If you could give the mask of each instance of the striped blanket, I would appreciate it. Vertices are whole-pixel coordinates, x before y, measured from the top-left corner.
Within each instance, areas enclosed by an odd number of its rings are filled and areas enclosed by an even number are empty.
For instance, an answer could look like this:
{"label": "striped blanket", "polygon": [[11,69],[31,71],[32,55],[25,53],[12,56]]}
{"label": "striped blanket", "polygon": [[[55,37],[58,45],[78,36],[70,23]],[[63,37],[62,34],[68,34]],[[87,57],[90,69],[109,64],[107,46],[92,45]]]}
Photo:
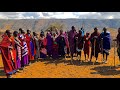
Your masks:
{"label": "striped blanket", "polygon": [[[19,46],[20,45],[20,41],[18,41],[18,38],[15,38],[15,42],[16,42],[16,49],[17,49],[17,58],[19,58],[21,62],[21,47]],[[19,44],[19,45],[18,44]]]}
{"label": "striped blanket", "polygon": [[[28,50],[27,43],[25,41],[21,42],[23,43],[22,53],[22,57],[23,57],[28,54]],[[25,38],[24,35],[21,34],[20,37],[23,41]]]}
{"label": "striped blanket", "polygon": [[27,43],[25,42],[23,42],[22,54],[22,58],[23,57],[28,54],[28,50]]}

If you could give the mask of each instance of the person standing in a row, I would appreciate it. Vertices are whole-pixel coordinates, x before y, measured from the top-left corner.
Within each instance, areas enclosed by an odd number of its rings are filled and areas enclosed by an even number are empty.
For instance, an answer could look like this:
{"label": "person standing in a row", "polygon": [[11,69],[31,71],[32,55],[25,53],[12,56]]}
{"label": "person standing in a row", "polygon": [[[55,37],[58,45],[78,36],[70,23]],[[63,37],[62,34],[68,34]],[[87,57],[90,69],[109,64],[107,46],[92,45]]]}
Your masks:
{"label": "person standing in a row", "polygon": [[58,49],[58,38],[56,34],[57,33],[53,33],[52,40],[52,58],[54,59],[58,59],[59,58]]}
{"label": "person standing in a row", "polygon": [[16,69],[14,65],[14,60],[13,62],[14,57],[11,55],[14,53],[11,53],[11,50],[14,49],[12,45],[12,41],[10,40],[11,34],[10,30],[6,30],[6,31],[2,37],[3,38],[1,42],[0,43],[0,48],[2,56],[2,59],[4,67],[4,71],[6,74],[7,78],[12,77],[10,76],[16,72]]}
{"label": "person standing in a row", "polygon": [[92,57],[93,55],[96,59],[96,63],[98,59],[98,55],[100,52],[100,33],[98,32],[98,28],[96,27],[95,26],[94,31],[91,35],[90,37],[91,45],[92,45],[91,48],[91,52],[90,63],[92,59]]}
{"label": "person standing in a row", "polygon": [[68,39],[70,48],[71,60],[73,60],[73,55],[75,52],[75,42],[74,44],[75,40],[75,35],[77,34],[76,31],[75,27],[73,25],[72,27],[72,31],[71,29],[68,33]]}
{"label": "person standing in a row", "polygon": [[[86,35],[84,35],[84,49],[83,50],[84,50],[85,60],[89,61],[89,53],[90,53],[90,36],[89,33],[86,33]],[[86,55],[88,56],[86,57]],[[86,59],[87,58],[87,59]]]}
{"label": "person standing in a row", "polygon": [[46,38],[47,40],[47,44],[46,49],[47,47],[47,53],[50,58],[52,54],[52,34],[51,36],[50,32],[47,32]]}
{"label": "person standing in a row", "polygon": [[28,47],[26,41],[26,36],[24,30],[21,29],[19,35],[19,39],[21,42],[21,46],[23,47],[21,51],[22,52],[22,56],[21,54],[22,58],[21,61],[21,65],[22,69],[27,65],[30,63],[29,60],[28,53],[29,55]]}
{"label": "person standing in a row", "polygon": [[40,52],[39,41],[38,34],[34,32],[33,33],[33,40],[35,44],[34,45],[35,51],[35,55],[34,57],[37,61],[40,57]]}
{"label": "person standing in a row", "polygon": [[27,34],[25,35],[26,39],[26,42],[28,47],[29,53],[28,51],[29,55],[27,56],[29,56],[29,60],[32,61],[34,60],[34,52],[35,52],[33,39],[31,33],[31,31],[29,30],[27,30]]}
{"label": "person standing in a row", "polygon": [[[76,39],[76,48],[78,60],[81,60],[81,53],[83,48],[84,38],[82,35],[82,31],[80,29],[79,32],[75,37]],[[80,54],[80,58],[78,57]]]}
{"label": "person standing in a row", "polygon": [[68,37],[68,33],[66,31],[64,34],[65,44],[66,42],[66,48],[65,46],[66,53],[68,56],[69,57],[70,50],[69,45]]}
{"label": "person standing in a row", "polygon": [[15,44],[16,54],[17,66],[17,70],[18,72],[20,68],[21,70],[21,62],[22,58],[21,56],[22,52],[21,54],[21,49],[23,49],[22,45],[21,47],[21,42],[18,38],[18,33],[19,32],[15,31],[13,33]]}
{"label": "person standing in a row", "polygon": [[45,59],[47,56],[47,52],[46,48],[47,44],[47,40],[45,36],[43,30],[40,34],[40,39],[39,43],[40,47],[40,58]]}
{"label": "person standing in a row", "polygon": [[[107,63],[107,59],[109,54],[109,51],[111,47],[111,39],[110,32],[107,31],[107,27],[106,29],[104,26],[103,31],[100,35],[101,45],[102,43],[101,49],[103,56],[103,62],[106,63]],[[104,58],[105,56],[106,54],[106,58]]]}
{"label": "person standing in a row", "polygon": [[116,39],[117,37],[117,51],[119,58],[120,61],[120,28],[118,28],[118,33]]}
{"label": "person standing in a row", "polygon": [[59,56],[63,58],[64,56],[65,58],[65,50],[64,49],[66,45],[65,40],[63,33],[63,30],[60,30],[60,35],[58,37],[58,50]]}
{"label": "person standing in a row", "polygon": [[[119,59],[119,63],[120,61],[120,28],[118,28],[118,33],[116,39],[112,40],[115,41],[117,42],[117,52]],[[115,46],[114,47],[115,49]],[[120,64],[119,65],[120,67]]]}

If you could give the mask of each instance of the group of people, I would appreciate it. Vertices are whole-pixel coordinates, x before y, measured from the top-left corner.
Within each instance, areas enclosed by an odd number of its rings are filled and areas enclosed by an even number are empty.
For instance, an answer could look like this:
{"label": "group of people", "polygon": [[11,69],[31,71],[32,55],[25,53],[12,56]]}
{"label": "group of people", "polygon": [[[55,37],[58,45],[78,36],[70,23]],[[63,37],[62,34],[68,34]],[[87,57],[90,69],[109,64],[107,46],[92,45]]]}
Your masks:
{"label": "group of people", "polygon": [[[97,27],[94,28],[94,32],[90,34],[90,33],[87,32],[84,36],[83,30],[82,30],[84,28],[81,28],[81,30],[80,29],[78,33],[77,33],[74,26],[73,26],[71,31],[68,33],[68,37],[71,55],[71,60],[73,60],[73,56],[75,52],[78,55],[76,56],[80,56],[80,57],[77,58],[81,60],[81,51],[83,50],[84,51],[85,59],[86,60],[90,62],[91,62],[93,55],[96,59],[96,63],[98,59],[98,54],[101,53],[103,54],[103,62],[106,63],[107,63],[107,56],[109,55],[109,51],[111,47],[111,39],[110,32],[107,31],[107,28],[104,27],[103,30],[102,34],[101,32],[100,34]],[[91,47],[91,56],[88,54],[90,54],[90,45]],[[105,56],[106,54],[106,58],[104,58]],[[89,57],[89,55],[90,56],[90,60]]]}
{"label": "group of people", "polygon": [[[103,54],[103,62],[106,63],[107,63],[107,58],[109,54],[109,51],[111,47],[111,39],[110,32],[107,31],[107,27],[106,29],[104,26],[102,34],[101,32],[100,34],[97,27],[94,28],[94,32],[90,34],[91,33],[87,32],[85,34],[83,27],[77,32],[75,27],[73,26],[72,26],[70,31],[68,32],[63,32],[63,30],[57,31],[53,31],[51,30],[47,31],[46,35],[45,36],[45,32],[42,31],[41,30],[40,35],[35,32],[34,31],[32,35],[30,29],[29,31],[28,29],[26,33],[22,28],[19,29],[19,33],[18,31],[14,31],[13,34],[13,36],[10,30],[6,30],[6,31],[2,37],[3,38],[1,42],[0,43],[0,48],[2,56],[3,63],[5,72],[7,77],[9,77],[13,74],[20,70],[23,70],[25,66],[26,66],[30,65],[32,61],[34,61],[43,60],[48,57],[54,59],[54,60],[58,60],[58,58],[63,58],[67,55],[71,57],[71,61],[75,60],[73,59],[74,55],[78,57],[77,58],[81,63],[81,54],[83,50],[84,52],[85,60],[89,62],[91,62],[93,55],[96,59],[96,63],[98,59],[98,54],[101,53]],[[120,29],[119,27],[117,38],[113,41],[117,41],[118,49],[118,55],[120,60]],[[91,57],[90,54],[90,46],[91,48]],[[90,55],[90,59],[89,57]]]}

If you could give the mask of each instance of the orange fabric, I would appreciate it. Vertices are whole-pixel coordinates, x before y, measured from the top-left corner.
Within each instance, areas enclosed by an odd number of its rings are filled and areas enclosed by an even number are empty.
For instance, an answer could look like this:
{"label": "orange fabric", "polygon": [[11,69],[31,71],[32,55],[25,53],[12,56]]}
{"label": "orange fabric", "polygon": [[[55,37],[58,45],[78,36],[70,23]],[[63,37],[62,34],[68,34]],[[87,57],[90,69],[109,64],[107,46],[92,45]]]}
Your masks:
{"label": "orange fabric", "polygon": [[3,35],[3,39],[0,43],[0,48],[2,55],[2,59],[4,67],[4,70],[6,74],[13,71],[15,68],[13,65],[11,58],[12,60],[11,56],[10,51],[8,48],[8,46],[11,46],[11,42],[8,36],[7,35]]}
{"label": "orange fabric", "polygon": [[[32,56],[31,51],[30,43],[32,36],[30,34],[30,37],[27,33],[25,36],[26,37],[26,41],[28,48],[28,54],[29,60],[34,60],[34,56]],[[34,51],[35,51],[35,50],[34,49]]]}
{"label": "orange fabric", "polygon": [[10,40],[12,43],[13,48],[12,51],[12,55],[14,56],[12,56],[14,60],[16,70],[17,68],[17,63],[16,56],[17,58],[16,54],[15,43],[13,35],[12,37],[11,35]]}

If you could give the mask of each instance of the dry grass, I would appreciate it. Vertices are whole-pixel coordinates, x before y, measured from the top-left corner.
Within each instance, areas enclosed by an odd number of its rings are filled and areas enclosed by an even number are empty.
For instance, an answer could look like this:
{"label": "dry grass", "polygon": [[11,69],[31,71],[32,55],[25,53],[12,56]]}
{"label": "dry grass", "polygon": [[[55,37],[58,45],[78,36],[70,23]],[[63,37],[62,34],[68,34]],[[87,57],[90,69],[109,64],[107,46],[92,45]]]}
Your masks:
{"label": "dry grass", "polygon": [[[38,62],[34,63],[29,66],[25,67],[25,69],[21,71],[19,72],[21,73],[17,73],[11,77],[16,78],[120,78],[120,68],[118,66],[115,68],[110,68],[114,66],[114,49],[112,48],[110,52],[109,58],[108,59],[108,63],[106,64],[101,64],[102,59],[102,55],[100,54],[99,53],[99,57],[98,61],[101,62],[97,65],[90,64],[87,62],[86,62],[79,64],[80,63],[76,60],[74,61],[74,65],[70,64],[70,58],[69,58],[62,60],[54,62],[50,60],[47,60],[42,62]],[[6,77],[3,71],[2,59],[0,55],[0,78],[6,78]],[[117,34],[117,30],[109,29],[108,31],[112,32],[111,33],[112,38],[115,38]],[[118,57],[116,52],[116,59],[115,64],[118,65],[119,63]],[[82,55],[82,59],[84,62],[84,55]],[[93,63],[95,60],[95,58],[93,58]]]}
{"label": "dry grass", "polygon": [[[119,61],[117,55],[116,56],[116,60],[115,62],[116,66],[118,67],[112,68],[114,65],[114,49],[112,48],[110,52],[110,55],[108,59],[108,63],[107,64],[103,64],[101,63],[102,59],[101,53],[99,56],[99,60],[98,58],[99,63],[94,65],[92,64],[87,63],[89,62],[84,62],[80,64],[79,63],[76,59],[74,62],[74,65],[70,64],[70,58],[64,59],[66,60],[61,60],[54,62],[50,60],[47,60],[42,62],[38,62],[34,63],[29,66],[28,66],[23,70],[19,72],[21,73],[17,73],[11,77],[16,78],[120,78],[120,67],[117,66],[119,63]],[[2,71],[0,73],[0,78],[5,78],[3,71]],[[1,70],[4,70],[3,69],[1,58],[0,60],[0,64]],[[83,62],[84,61],[84,57],[82,57]],[[95,60],[95,58],[93,58],[93,63]]]}

